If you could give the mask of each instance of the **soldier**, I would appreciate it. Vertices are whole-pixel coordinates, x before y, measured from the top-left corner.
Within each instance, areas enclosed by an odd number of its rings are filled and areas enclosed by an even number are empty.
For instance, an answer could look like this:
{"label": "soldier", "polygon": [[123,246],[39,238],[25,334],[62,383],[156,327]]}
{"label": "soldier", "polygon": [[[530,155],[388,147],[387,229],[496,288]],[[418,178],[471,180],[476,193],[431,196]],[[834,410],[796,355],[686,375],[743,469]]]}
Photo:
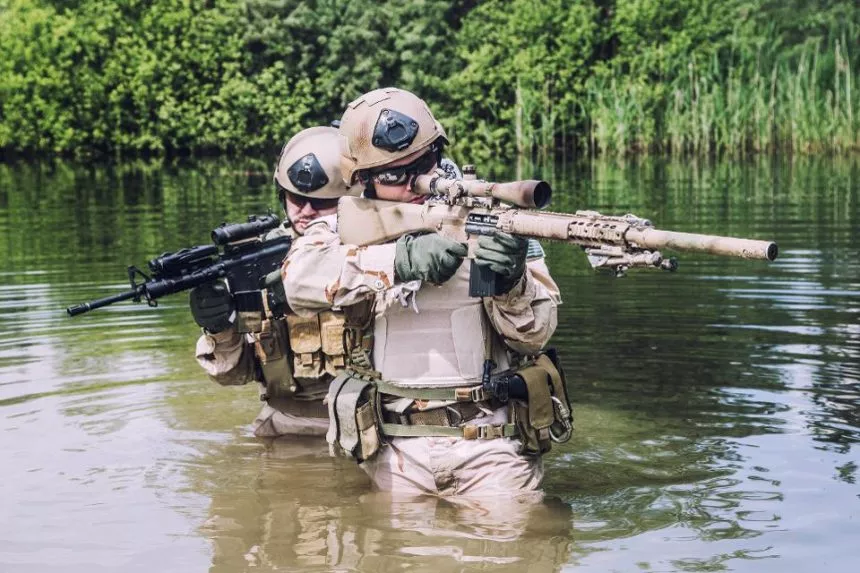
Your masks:
{"label": "soldier", "polygon": [[[303,319],[289,312],[282,318],[269,317],[260,333],[242,335],[236,330],[234,304],[225,284],[219,281],[193,289],[190,295],[190,306],[195,321],[204,331],[197,344],[196,358],[211,379],[222,385],[239,385],[254,381],[260,382],[261,397],[266,403],[253,423],[254,434],[260,437],[274,437],[285,434],[323,435],[328,425],[326,408],[322,402],[332,376],[344,365],[342,315],[329,310]],[[300,132],[288,141],[281,152],[274,175],[274,183],[287,220],[284,225],[269,234],[301,236],[312,221],[318,218],[329,218],[334,226],[338,198],[351,192],[340,176],[337,131],[334,127],[313,127]],[[278,272],[273,283],[277,298],[284,299]]]}
{"label": "soldier", "polygon": [[[336,378],[328,395],[331,425],[327,438],[357,458],[378,489],[408,494],[479,495],[538,490],[543,474],[540,455],[548,442],[546,433],[537,436],[528,421],[528,410],[515,410],[498,398],[480,390],[484,365],[491,364],[494,372],[512,371],[533,362],[556,328],[559,295],[537,244],[504,233],[478,239],[474,262],[499,273],[502,295],[470,299],[466,236],[449,237],[434,233],[401,236],[396,242],[363,248],[341,244],[335,230],[320,220],[311,225],[291,251],[282,270],[289,305],[297,314],[310,316],[327,309],[372,304],[373,328],[367,328],[368,321],[353,317],[347,330],[353,343],[346,348],[355,374]],[[362,184],[365,196],[391,201],[422,203],[426,198],[411,192],[412,177],[435,171],[448,137],[425,103],[411,92],[388,87],[367,93],[350,103],[341,120],[341,169],[345,184]],[[551,403],[528,404],[545,414]]]}

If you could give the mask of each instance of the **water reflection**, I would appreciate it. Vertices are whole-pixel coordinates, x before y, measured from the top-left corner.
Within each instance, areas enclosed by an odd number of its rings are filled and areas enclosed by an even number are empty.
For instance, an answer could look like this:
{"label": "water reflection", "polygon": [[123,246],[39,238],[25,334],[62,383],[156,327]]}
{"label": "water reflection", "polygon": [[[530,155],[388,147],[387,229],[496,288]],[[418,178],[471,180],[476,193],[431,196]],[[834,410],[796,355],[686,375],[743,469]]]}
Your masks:
{"label": "water reflection", "polygon": [[212,501],[209,516],[200,530],[213,541],[214,553],[211,571],[235,571],[249,566],[266,570],[297,569],[307,571],[349,570],[378,571],[409,569],[448,571],[471,567],[491,567],[495,570],[555,571],[570,558],[571,512],[569,506],[554,500],[514,500],[500,499],[448,501],[433,497],[399,498],[369,491],[369,481],[348,461],[329,457],[318,441],[278,439],[256,447],[231,447],[224,451],[214,451],[189,468],[196,491],[205,491]]}
{"label": "water reflection", "polygon": [[560,348],[576,408],[575,438],[547,456],[547,501],[537,505],[460,504],[434,499],[398,500],[372,493],[365,478],[349,461],[329,458],[323,444],[250,439],[248,425],[258,408],[251,388],[220,388],[204,380],[191,355],[197,333],[182,295],[166,298],[156,310],[126,302],[74,319],[65,316],[65,306],[127,289],[125,270],[163,252],[207,241],[210,228],[275,206],[264,161],[143,162],[97,167],[55,163],[0,165],[0,444],[7,460],[0,478],[0,562],[5,570],[41,570],[64,563],[67,570],[93,570],[95,566],[148,570],[169,562],[214,570],[461,570],[471,568],[554,570],[760,570],[819,567],[822,551],[836,568],[849,569],[855,557],[860,390],[860,200],[857,160],[739,163],[643,161],[581,165],[552,173],[555,210],[595,209],[607,213],[636,212],[661,228],[777,239],[782,256],[772,265],[684,254],[678,274],[639,272],[622,279],[592,273],[578,249],[547,243],[548,260],[565,298],[554,344]]}

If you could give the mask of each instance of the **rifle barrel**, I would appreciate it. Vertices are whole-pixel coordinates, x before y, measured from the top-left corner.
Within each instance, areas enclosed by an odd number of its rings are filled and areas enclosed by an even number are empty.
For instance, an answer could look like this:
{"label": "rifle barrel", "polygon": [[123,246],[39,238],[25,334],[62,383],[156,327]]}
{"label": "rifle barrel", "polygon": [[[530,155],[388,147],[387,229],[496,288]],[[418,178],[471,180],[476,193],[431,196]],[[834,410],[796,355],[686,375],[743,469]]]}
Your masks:
{"label": "rifle barrel", "polygon": [[66,310],[69,315],[73,317],[114,303],[134,298],[138,294],[138,290],[131,290],[115,295],[114,295],[68,307]]}

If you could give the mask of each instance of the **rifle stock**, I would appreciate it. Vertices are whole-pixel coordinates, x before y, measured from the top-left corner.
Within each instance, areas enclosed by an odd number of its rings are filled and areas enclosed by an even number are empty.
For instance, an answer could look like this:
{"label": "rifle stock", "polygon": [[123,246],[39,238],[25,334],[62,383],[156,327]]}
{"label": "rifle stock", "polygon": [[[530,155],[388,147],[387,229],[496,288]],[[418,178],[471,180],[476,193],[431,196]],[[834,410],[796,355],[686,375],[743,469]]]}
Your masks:
{"label": "rifle stock", "polygon": [[419,205],[406,203],[367,199],[349,196],[343,196],[338,203],[338,227],[341,240],[344,244],[365,246],[385,243],[396,239],[406,234],[420,232],[441,232],[453,238],[466,239],[459,231],[464,225],[469,209],[457,206],[429,204]]}

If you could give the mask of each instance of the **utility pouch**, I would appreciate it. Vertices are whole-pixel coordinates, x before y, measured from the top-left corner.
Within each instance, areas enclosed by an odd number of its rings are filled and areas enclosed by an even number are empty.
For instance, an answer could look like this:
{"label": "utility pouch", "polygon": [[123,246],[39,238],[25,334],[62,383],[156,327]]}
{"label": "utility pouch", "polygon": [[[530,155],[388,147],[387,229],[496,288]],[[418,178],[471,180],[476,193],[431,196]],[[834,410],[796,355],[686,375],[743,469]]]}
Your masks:
{"label": "utility pouch", "polygon": [[340,451],[353,458],[360,463],[372,457],[380,448],[379,420],[376,388],[370,378],[348,370],[340,373],[332,380],[328,396],[329,426],[326,438],[333,451]]}
{"label": "utility pouch", "polygon": [[516,373],[524,382],[528,392],[528,400],[510,400],[510,416],[512,421],[518,428],[522,444],[520,453],[526,455],[539,455],[549,451],[553,441],[560,443],[568,441],[572,431],[572,416],[562,373],[556,365],[558,361],[551,358],[556,355],[553,349],[546,353],[542,353],[534,362],[520,369]]}
{"label": "utility pouch", "polygon": [[255,352],[266,388],[265,399],[283,398],[293,396],[298,389],[292,371],[288,354],[286,350],[288,341],[285,323],[281,320],[263,320],[260,332],[254,335],[254,346]]}
{"label": "utility pouch", "polygon": [[322,346],[321,340],[320,319],[316,315],[306,318],[293,314],[288,314],[286,318],[289,334],[289,345],[293,353],[293,375],[298,378],[319,378],[323,373],[321,350]]}
{"label": "utility pouch", "polygon": [[373,371],[371,355],[373,347],[373,336],[374,300],[366,300],[361,302],[343,307],[342,311],[345,318],[342,343],[347,355],[346,359],[351,368]]}

